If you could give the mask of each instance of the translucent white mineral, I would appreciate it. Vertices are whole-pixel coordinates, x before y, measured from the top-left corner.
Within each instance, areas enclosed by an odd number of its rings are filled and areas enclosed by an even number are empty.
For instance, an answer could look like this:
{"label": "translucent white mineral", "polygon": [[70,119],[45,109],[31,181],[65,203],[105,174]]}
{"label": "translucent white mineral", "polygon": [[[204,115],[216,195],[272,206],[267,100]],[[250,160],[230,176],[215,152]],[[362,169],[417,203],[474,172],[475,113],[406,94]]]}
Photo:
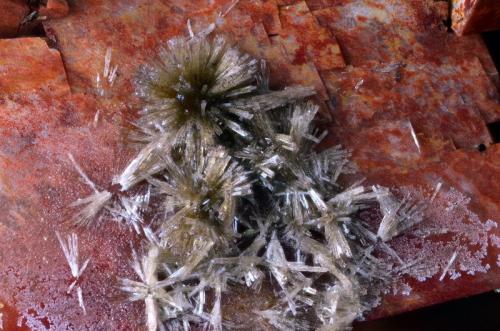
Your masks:
{"label": "translucent white mineral", "polygon": [[78,281],[90,262],[90,258],[85,260],[82,265],[79,264],[78,241],[78,236],[74,233],[68,234],[66,241],[56,230],[56,236],[60,244],[62,250],[69,266],[74,279],[67,289],[67,294],[71,293],[72,289],[76,286],[77,296],[79,304],[84,313],[86,314],[86,309],[84,304],[82,287],[78,285]]}

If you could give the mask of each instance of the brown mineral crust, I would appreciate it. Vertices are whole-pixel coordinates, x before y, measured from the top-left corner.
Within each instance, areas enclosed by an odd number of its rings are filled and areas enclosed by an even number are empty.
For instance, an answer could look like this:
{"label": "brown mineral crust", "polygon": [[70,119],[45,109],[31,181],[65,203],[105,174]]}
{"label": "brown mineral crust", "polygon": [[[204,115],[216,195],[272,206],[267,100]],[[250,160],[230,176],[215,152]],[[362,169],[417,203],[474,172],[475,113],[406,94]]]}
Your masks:
{"label": "brown mineral crust", "polygon": [[276,0],[277,5],[280,6],[284,6],[293,5],[303,0]]}
{"label": "brown mineral crust", "polygon": [[[196,6],[191,3],[185,6],[179,3],[174,4],[157,1],[144,2],[133,0],[127,5],[119,1],[95,1],[91,4],[80,2],[72,6],[70,15],[62,19],[44,22],[44,26],[57,39],[58,47],[63,52],[63,58],[72,90],[78,92],[96,93],[96,75],[102,72],[104,56],[108,47],[113,49],[112,63],[118,65],[119,76],[112,90],[111,97],[115,102],[138,101],[133,97],[133,87],[132,80],[139,65],[153,60],[157,50],[164,42],[174,36],[187,34],[186,24],[189,17],[192,22],[193,28],[196,32],[216,21],[217,15],[225,13],[231,1],[225,0],[213,2],[209,6],[201,1]],[[263,30],[254,27],[264,23],[254,23],[261,10],[253,14],[245,12],[248,8],[237,6],[223,20],[217,31],[239,45],[243,44],[242,49],[270,61],[272,87],[281,87],[287,84],[298,84],[316,87],[321,100],[327,99],[327,94],[317,70],[313,63],[291,64],[277,35],[268,42]],[[142,17],[148,17],[148,25],[143,24]],[[254,39],[263,49],[256,49]],[[104,25],[107,33],[103,34],[101,30]],[[165,22],[164,17],[169,17],[169,22]],[[265,2],[264,7],[270,3]],[[104,15],[98,13],[110,13]]]}
{"label": "brown mineral crust", "polygon": [[49,19],[60,18],[66,16],[69,12],[69,8],[68,4],[66,0],[47,0],[47,3],[39,8],[39,15],[44,16]]}
{"label": "brown mineral crust", "polygon": [[[465,62],[460,66],[440,65],[396,65],[365,67],[350,67],[340,72],[331,71],[322,73],[327,88],[332,98],[336,100],[336,107],[333,111],[333,115],[339,123],[355,129],[369,126],[381,120],[411,118],[415,130],[431,136],[438,134],[454,142],[457,147],[473,149],[480,144],[491,144],[491,138],[480,112],[484,112],[486,119],[493,121],[499,118],[500,112],[496,90],[484,73],[477,59],[472,62]],[[488,90],[494,95],[492,99]]]}
{"label": "brown mineral crust", "polygon": [[2,313],[2,325],[4,330],[26,331],[30,331],[29,327],[23,326],[18,326],[18,320],[20,316],[19,313],[14,307],[7,305],[3,302],[2,303],[2,299],[0,296],[0,305]]}
{"label": "brown mineral crust", "polygon": [[[441,282],[435,278],[428,280],[424,283],[413,280],[407,280],[411,287],[418,288],[418,292],[407,295],[394,295],[390,294],[383,297],[380,307],[375,308],[367,317],[369,319],[375,319],[394,315],[424,307],[442,303],[449,301],[490,291],[493,288],[498,285],[497,279],[500,275],[498,269],[484,274],[477,274],[473,276],[465,275],[458,280],[446,280]],[[495,267],[496,263],[495,253],[493,251],[486,260],[485,262]]]}
{"label": "brown mineral crust", "polygon": [[[117,276],[135,278],[129,266],[130,242],[138,240],[133,234],[111,222],[95,228],[80,230],[81,257],[91,257],[92,261],[81,282],[89,315],[83,317],[74,293],[66,296],[65,291],[71,280],[69,269],[54,236],[54,230],[71,231],[61,223],[69,220],[71,212],[66,205],[92,191],[79,178],[67,155],[70,151],[91,179],[105,189],[134,153],[125,147],[121,127],[137,105],[131,81],[139,65],[152,60],[159,45],[173,36],[186,33],[187,18],[213,22],[219,12],[224,13],[231,1],[184,1],[94,0],[72,2],[70,14],[62,19],[45,21],[45,28],[53,35],[62,54],[72,91],[97,94],[95,78],[103,70],[104,56],[109,46],[113,49],[112,64],[118,64],[119,78],[98,103],[88,96],[80,95],[53,98],[43,93],[10,96],[0,103],[0,134],[1,202],[6,208],[0,228],[17,243],[0,242],[0,275],[2,279],[0,299],[11,308],[9,321],[20,316],[34,331],[48,325],[54,329],[103,330],[142,330],[144,323],[143,303],[127,304],[115,299]],[[483,219],[499,220],[498,186],[494,181],[499,171],[499,147],[491,144],[483,155],[476,151],[456,150],[454,145],[470,149],[488,138],[480,114],[490,121],[498,115],[494,93],[476,58],[480,59],[490,77],[494,76],[490,59],[483,45],[473,38],[469,47],[460,39],[446,32],[441,24],[443,7],[431,1],[339,0],[306,1],[319,21],[337,37],[351,67],[319,74],[315,65],[326,59],[313,58],[300,65],[292,63],[279,35],[274,36],[266,19],[260,19],[260,2],[267,6],[274,1],[252,1],[252,8],[237,5],[218,29],[237,41],[245,51],[269,61],[272,87],[279,88],[292,84],[315,85],[323,101],[330,99],[336,123],[330,128],[333,134],[324,144],[342,144],[353,152],[353,158],[367,182],[391,186],[435,187],[438,181],[449,187],[455,187],[472,198],[470,209]],[[384,296],[382,305],[370,317],[380,317],[499,287],[496,251],[491,251],[487,259],[493,269],[488,273],[464,276],[457,280],[440,282],[435,279],[411,283],[414,292],[409,296]],[[257,305],[257,299],[238,305],[243,294],[226,298],[230,314],[238,318],[239,311],[248,311]],[[294,36],[292,48],[307,48],[306,40]],[[301,1],[276,0],[278,6],[297,4]],[[101,115],[96,128],[93,123],[98,109]]]}
{"label": "brown mineral crust", "polygon": [[395,2],[380,0],[375,1],[363,0],[336,0],[332,6],[323,8],[312,12],[323,26],[330,28],[338,40],[347,63],[356,66],[374,62],[390,63],[394,62],[411,63],[434,63],[438,64],[447,63],[453,65],[473,56],[479,57],[489,76],[493,77],[498,83],[498,74],[492,63],[486,46],[479,40],[481,36],[473,36],[465,40],[447,31],[443,23],[446,17],[437,2],[429,1],[413,1],[407,0]]}
{"label": "brown mineral crust", "polygon": [[493,61],[486,45],[480,35],[471,35],[459,37],[452,33],[441,34],[438,39],[428,35],[419,39],[422,44],[428,50],[422,60],[414,60],[417,62],[421,61],[434,62],[438,64],[445,63],[452,65],[467,60],[471,61],[475,56],[479,59],[484,70],[487,75],[497,87],[500,87],[499,73]]}
{"label": "brown mineral crust", "polygon": [[[471,208],[484,220],[489,219],[496,220],[500,214],[500,185],[494,179],[500,168],[500,147],[496,144],[489,146],[485,152],[460,150],[455,149],[443,140],[436,139],[432,140],[422,134],[417,134],[413,137],[411,124],[407,121],[381,121],[375,125],[361,131],[356,135],[348,135],[349,130],[340,128],[324,143],[328,145],[338,140],[337,136],[345,136],[344,146],[353,151],[352,157],[361,172],[356,176],[366,176],[373,183],[389,186],[405,186],[425,187],[433,189],[439,181],[450,187],[454,187],[471,198]],[[366,141],[373,142],[367,146]]]}
{"label": "brown mineral crust", "polygon": [[452,27],[457,34],[462,35],[500,29],[500,7],[497,0],[452,0],[452,9],[451,11]]}
{"label": "brown mineral crust", "polygon": [[332,4],[330,0],[305,0],[305,1],[312,12],[313,11],[321,9],[332,6]]}
{"label": "brown mineral crust", "polygon": [[260,23],[250,29],[250,33],[245,32],[238,41],[237,44],[242,50],[257,58],[265,59],[269,68],[270,74],[270,87],[273,89],[280,89],[284,86],[289,85],[295,85],[310,86],[314,87],[318,95],[318,100],[323,101],[329,99],[322,80],[317,69],[310,61],[302,64],[292,64],[288,58],[280,36],[267,36],[263,34],[264,30]]}
{"label": "brown mineral crust", "polygon": [[[148,1],[136,0],[125,1],[113,0],[109,1],[96,0],[89,2],[80,1],[72,4],[69,16],[56,20],[49,20],[44,23],[45,30],[57,41],[58,48],[62,51],[64,61],[71,87],[75,92],[96,93],[96,74],[102,74],[104,63],[104,57],[108,48],[112,48],[112,65],[118,65],[118,77],[113,89],[111,99],[117,102],[137,102],[133,95],[134,88],[132,82],[139,65],[150,62],[155,59],[158,50],[167,40],[180,35],[187,35],[187,23],[190,18],[194,30],[198,31],[217,21],[217,17],[231,8],[231,0],[210,1],[206,0],[169,2],[157,0]],[[236,21],[232,15],[226,18],[233,21],[230,27],[224,22],[225,30],[241,36],[241,29],[254,27],[250,16],[240,12],[243,21]]]}
{"label": "brown mineral crust", "polygon": [[29,13],[29,8],[26,1],[22,0],[2,0],[0,3],[0,38],[14,37],[17,33],[19,31],[19,27],[22,21]]}
{"label": "brown mineral crust", "polygon": [[255,24],[261,23],[264,25],[266,32],[270,35],[274,35],[279,34],[282,30],[281,21],[280,23],[278,7],[276,0],[250,0],[246,1],[240,1],[236,7],[248,12],[251,16]]}
{"label": "brown mineral crust", "polygon": [[[0,147],[1,189],[0,201],[6,210],[0,221],[0,233],[13,239],[0,243],[0,275],[2,279],[0,300],[16,309],[7,311],[6,321],[13,320],[34,331],[45,327],[58,330],[141,330],[144,324],[143,316],[144,308],[142,303],[129,304],[117,287],[119,277],[137,279],[130,266],[131,246],[140,249],[139,238],[128,229],[107,218],[89,228],[75,229],[70,222],[75,210],[68,207],[70,203],[91,193],[91,189],[84,183],[67,156],[71,153],[84,170],[100,189],[110,189],[111,178],[121,171],[133,154],[123,142],[121,113],[110,113],[88,96],[76,94],[63,97],[54,97],[48,93],[10,97],[9,102],[0,106],[0,129],[1,142]],[[55,235],[56,230],[62,233],[77,232],[80,239],[80,262],[91,256],[91,263],[79,282],[83,289],[84,297],[88,315],[84,316],[79,308],[75,292],[67,296],[66,289],[73,280]],[[94,121],[97,108],[103,112],[98,121]],[[229,318],[234,310],[228,309],[227,313]]]}
{"label": "brown mineral crust", "polygon": [[481,35],[477,34],[470,34],[472,35],[467,35],[457,38],[453,37],[456,43],[458,43],[455,47],[458,56],[462,58],[469,58],[472,49],[473,53],[479,60],[484,69],[485,73],[490,79],[500,92],[500,76],[496,66],[493,60]]}
{"label": "brown mineral crust", "polygon": [[[434,187],[439,182],[443,182],[447,186],[456,188],[467,196],[471,197],[470,210],[477,214],[483,222],[489,219],[498,220],[500,213],[500,207],[498,203],[500,196],[500,187],[494,179],[499,172],[500,149],[495,144],[486,153],[458,151],[443,153],[440,162],[432,162],[418,161],[418,168],[396,168],[382,172],[366,171],[369,182],[374,183],[375,180],[390,186],[410,185],[416,187]],[[393,295],[385,296],[381,307],[372,313],[372,317],[378,317],[397,313],[426,305],[435,304],[466,296],[472,295],[488,291],[497,286],[500,275],[500,269],[497,263],[497,257],[500,253],[500,248],[490,245],[488,250],[488,254],[482,264],[488,264],[492,269],[486,273],[476,273],[472,275],[463,274],[458,280],[452,280],[446,279],[441,282],[435,278],[422,282],[411,280],[411,286],[419,291],[409,296]],[[393,243],[394,249],[398,252],[400,240]],[[497,227],[493,232],[498,236],[500,232]],[[411,176],[414,172],[418,176]],[[441,214],[444,210],[438,210]],[[470,247],[472,251],[476,247]]]}
{"label": "brown mineral crust", "polygon": [[[131,232],[108,219],[87,229],[74,229],[69,224],[74,211],[67,206],[73,201],[89,194],[93,191],[84,183],[69,160],[68,153],[72,154],[84,170],[99,187],[107,188],[113,175],[120,171],[132,154],[123,148],[118,115],[105,115],[94,125],[95,112],[98,107],[93,99],[83,95],[63,96],[58,97],[50,94],[28,94],[14,96],[6,103],[0,105],[1,131],[0,155],[2,214],[0,232],[10,240],[0,242],[0,270],[2,299],[9,305],[14,305],[21,317],[19,323],[33,330],[43,329],[47,325],[55,329],[98,330],[122,330],[139,329],[142,324],[142,304],[118,304],[117,277],[134,277],[129,269],[130,245],[137,242],[137,238]],[[72,280],[69,268],[55,237],[56,229],[64,234],[75,231],[80,235],[80,264],[88,256],[92,261],[80,280],[88,313],[85,317],[79,307],[75,290],[67,296],[66,290]]]}
{"label": "brown mineral crust", "polygon": [[50,91],[54,96],[66,94],[70,91],[60,53],[56,50],[50,49],[44,40],[40,38],[19,38],[15,39],[0,39],[0,97],[13,93],[20,93],[33,92],[37,90]]}
{"label": "brown mineral crust", "polygon": [[[390,187],[399,187],[426,188],[431,192],[438,183],[442,183],[445,191],[452,187],[457,189],[471,199],[469,210],[478,216],[483,223],[487,220],[498,220],[500,213],[500,186],[495,179],[500,171],[500,146],[492,145],[486,152],[454,150],[445,144],[427,140],[424,135],[418,135],[419,146],[417,146],[411,132],[411,124],[406,121],[381,121],[377,125],[360,131],[355,135],[347,130],[337,129],[335,134],[324,142],[326,146],[338,141],[338,136],[347,137],[343,142],[345,147],[353,151],[352,159],[359,168],[359,172],[350,181],[366,178],[365,185],[375,184]],[[368,318],[377,318],[455,299],[461,297],[488,291],[498,286],[500,271],[497,262],[497,257],[500,253],[500,247],[490,245],[483,264],[490,264],[491,270],[486,273],[479,272],[473,275],[464,274],[457,280],[446,279],[441,281],[434,277],[423,282],[410,278],[405,280],[413,290],[410,295],[392,294],[385,295],[382,299],[382,304],[369,314]],[[398,253],[404,240],[398,239],[390,243]],[[431,204],[429,208],[436,209],[433,213],[443,213],[442,207]],[[500,228],[493,228],[493,234],[500,235]],[[473,252],[476,247],[469,247]]]}
{"label": "brown mineral crust", "polygon": [[330,28],[340,44],[347,63],[354,65],[360,65],[370,61],[375,61],[389,63],[403,60],[423,52],[423,47],[417,43],[414,31],[417,27],[418,21],[416,21],[415,12],[408,6],[407,1],[399,2],[392,2],[380,1],[372,2],[364,0],[343,0],[335,2],[335,5],[312,12],[323,26]]}
{"label": "brown mineral crust", "polygon": [[274,294],[275,289],[268,283],[264,283],[258,293],[241,285],[234,286],[234,295],[225,295],[222,299],[222,304],[224,308],[223,313],[224,318],[245,331],[258,330],[275,330],[262,319],[256,318],[254,311],[263,311],[272,308],[276,303],[277,298]]}
{"label": "brown mineral crust", "polygon": [[270,87],[274,89],[280,89],[287,85],[296,85],[311,86],[315,88],[318,95],[318,100],[327,100],[328,98],[323,82],[315,65],[309,61],[302,63],[295,63],[289,58],[284,46],[283,40],[280,35],[272,36],[266,35],[262,24],[254,24],[250,21],[250,17],[236,7],[231,13],[222,26],[219,27],[218,31],[223,34],[238,47],[245,52],[257,58],[261,58],[266,60],[270,71]]}
{"label": "brown mineral crust", "polygon": [[[351,134],[347,128],[338,128],[336,136],[341,135],[350,135],[343,141],[343,145],[353,151],[353,158],[364,173],[369,169],[376,169],[380,171],[402,168],[410,168],[423,159],[429,162],[438,160],[444,151],[453,151],[454,149],[452,144],[441,137],[436,137],[430,139],[422,134],[417,134],[414,130],[412,123],[407,120],[382,120],[377,122],[374,126],[364,128],[355,136]],[[372,141],[375,143],[367,145],[359,142],[365,142]]]}
{"label": "brown mineral crust", "polygon": [[313,62],[318,70],[330,70],[344,67],[345,65],[339,46],[334,36],[326,29],[320,26],[316,19],[310,11],[306,3],[303,1],[290,6],[280,7],[280,16],[284,29],[281,35],[283,43],[288,54],[291,58],[292,64],[302,64],[308,61]]}
{"label": "brown mineral crust", "polygon": [[97,74],[102,75],[104,64],[104,58],[108,48],[112,48],[112,65],[118,65],[118,75],[114,87],[115,94],[112,98],[118,102],[134,101],[132,80],[140,64],[151,61],[159,46],[175,35],[185,31],[186,25],[184,13],[178,13],[178,8],[157,0],[149,1],[140,1],[96,0],[91,2],[83,1],[75,2],[71,7],[70,15],[64,18],[47,21],[44,25],[57,38],[58,48],[63,52],[63,58],[72,90],[76,92],[96,93],[96,80]]}
{"label": "brown mineral crust", "polygon": [[[435,149],[433,155],[423,152],[418,153],[414,143],[408,137],[411,133],[402,129],[390,132],[396,137],[387,134],[383,128],[389,125],[381,122],[380,126],[371,128],[361,135],[359,140],[349,139],[346,143],[346,147],[353,149],[353,159],[359,168],[360,172],[357,176],[366,176],[368,183],[385,185],[391,187],[408,186],[433,190],[439,182],[444,184],[445,189],[452,187],[471,199],[468,209],[479,216],[483,223],[487,220],[498,220],[500,213],[500,186],[495,179],[500,170],[500,149],[499,145],[492,145],[485,152],[444,149]],[[489,290],[488,286],[497,281],[500,270],[496,260],[500,252],[500,248],[490,244],[488,255],[485,262],[490,264],[492,270],[486,274],[479,273],[474,276],[483,278],[484,282],[475,283],[474,277],[466,277],[467,281],[464,285],[469,286],[464,292],[470,295]],[[368,138],[373,142],[370,147],[364,146],[359,142]],[[441,293],[440,295],[460,296],[463,292],[455,293]],[[410,156],[397,152],[410,148]],[[412,147],[400,147],[401,143],[413,143]],[[425,141],[420,135],[418,139],[421,145],[425,145]],[[495,235],[500,235],[500,230],[497,226],[494,230]],[[421,149],[428,150],[437,147],[429,145]],[[427,291],[427,283],[421,283],[422,288]],[[460,278],[456,283],[460,283],[464,280]]]}
{"label": "brown mineral crust", "polygon": [[270,68],[271,80],[270,84],[272,88],[279,89],[280,86],[293,85],[311,86],[314,87],[318,96],[319,100],[327,100],[328,96],[323,82],[316,67],[311,63],[309,62],[301,64],[291,64],[286,56],[286,52],[283,48],[280,36],[270,37],[271,41],[271,47],[264,50],[266,58],[269,62],[268,64]]}

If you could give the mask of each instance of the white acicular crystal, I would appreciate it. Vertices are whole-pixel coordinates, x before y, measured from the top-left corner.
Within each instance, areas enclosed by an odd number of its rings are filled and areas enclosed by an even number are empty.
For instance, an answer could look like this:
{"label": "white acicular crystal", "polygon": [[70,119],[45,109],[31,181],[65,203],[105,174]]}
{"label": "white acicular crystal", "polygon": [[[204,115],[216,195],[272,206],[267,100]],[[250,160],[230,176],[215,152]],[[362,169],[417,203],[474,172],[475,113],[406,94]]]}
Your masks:
{"label": "white acicular crystal", "polygon": [[74,158],[72,154],[68,154],[69,159],[86,184],[93,189],[94,193],[85,198],[80,198],[69,205],[72,207],[82,207],[75,216],[75,221],[77,225],[86,226],[90,225],[101,211],[108,205],[112,197],[111,193],[105,190],[100,191],[94,183],[89,178],[81,168]]}
{"label": "white acicular crystal", "polygon": [[166,135],[157,135],[153,137],[151,142],[141,149],[139,153],[128,165],[118,177],[114,178],[113,183],[121,185],[121,191],[126,191],[138,183],[144,180],[149,176],[155,175],[165,169],[164,168],[160,156],[162,152],[167,152],[164,149],[167,143],[169,136],[165,134]]}
{"label": "white acicular crystal", "polygon": [[[139,280],[121,279],[121,289],[128,294],[131,301],[144,300],[147,330],[188,330],[192,326],[219,331],[236,327],[229,314],[224,314],[224,295],[233,295],[236,286],[257,293],[267,280],[272,288],[272,306],[258,306],[241,313],[257,316],[249,321],[249,327],[304,331],[313,330],[332,331],[349,329],[352,322],[379,302],[379,296],[394,278],[422,269],[419,259],[402,258],[392,245],[397,237],[422,221],[425,204],[412,202],[408,195],[401,201],[386,188],[375,186],[370,190],[358,182],[344,188],[339,176],[356,171],[348,159],[350,154],[339,146],[320,151],[316,147],[327,136],[314,125],[320,107],[307,99],[315,94],[314,88],[296,86],[277,91],[270,91],[265,63],[242,53],[219,36],[210,36],[221,20],[197,32],[188,20],[188,37],[171,39],[161,51],[155,63],[142,66],[135,82],[137,94],[145,103],[130,138],[139,147],[137,154],[114,181],[122,190],[115,195],[98,189],[70,156],[75,168],[95,194],[74,203],[84,207],[78,215],[80,223],[87,224],[104,208],[113,218],[132,227],[146,241],[147,251],[139,258],[134,254],[132,266]],[[106,52],[103,75],[98,81],[112,83],[116,74],[110,49]],[[376,232],[364,212],[378,207],[383,216]],[[443,272],[455,276],[451,267],[461,250],[452,257]],[[438,200],[439,184],[429,201]],[[378,255],[389,256],[389,262]]]}
{"label": "white acicular crystal", "polygon": [[148,190],[142,194],[137,194],[133,196],[129,197],[125,196],[121,196],[119,200],[115,202],[114,206],[108,208],[108,210],[113,217],[119,221],[121,221],[128,225],[132,226],[136,233],[141,233],[141,226],[143,222],[143,214],[147,209],[149,205],[150,201],[150,190],[148,186]]}
{"label": "white acicular crystal", "polygon": [[69,286],[67,291],[68,295],[76,285],[77,296],[79,304],[85,314],[86,310],[83,299],[83,293],[80,285],[77,285],[80,278],[90,262],[90,258],[85,260],[81,266],[79,263],[78,240],[78,236],[74,233],[69,234],[66,241],[56,230],[56,236],[69,266],[74,280]]}
{"label": "white acicular crystal", "polygon": [[338,285],[334,285],[323,292],[322,304],[317,307],[317,315],[323,325],[317,330],[326,331],[340,331],[350,329],[353,320],[361,316],[363,312],[363,308],[359,298],[356,292],[353,288],[348,288]]}
{"label": "white acicular crystal", "polygon": [[121,289],[129,294],[129,301],[144,300],[146,307],[146,314],[147,326],[149,331],[156,331],[160,322],[159,305],[167,305],[181,312],[183,307],[178,305],[177,300],[173,297],[163,288],[158,285],[158,272],[160,248],[152,246],[145,255],[140,258],[134,253],[134,258],[132,262],[132,267],[141,281],[125,279],[121,279]]}
{"label": "white acicular crystal", "polygon": [[447,264],[443,270],[443,271],[439,279],[439,281],[443,281],[446,275],[451,267],[454,263],[457,257],[458,253],[459,252],[455,251],[450,258],[450,259]]}
{"label": "white acicular crystal", "polygon": [[106,51],[104,58],[102,77],[100,72],[96,76],[96,86],[98,95],[102,97],[105,96],[107,88],[112,87],[114,83],[117,76],[118,70],[118,65],[112,66],[111,62],[112,60],[112,49],[110,46]]}
{"label": "white acicular crystal", "polygon": [[215,288],[215,295],[213,307],[211,313],[210,319],[210,323],[214,331],[223,331],[222,326],[221,305],[222,290],[222,286],[219,281]]}
{"label": "white acicular crystal", "polygon": [[83,226],[88,226],[95,221],[97,216],[109,203],[112,197],[111,193],[107,191],[100,191],[92,194],[85,198],[80,198],[69,205],[72,207],[80,207],[81,209],[76,213],[75,218],[75,224]]}
{"label": "white acicular crystal", "polygon": [[384,242],[388,241],[409,229],[423,220],[423,212],[425,208],[425,204],[412,202],[409,197],[405,197],[401,202],[386,188],[375,186],[374,185],[373,190],[381,207],[383,218],[378,229],[377,236]]}

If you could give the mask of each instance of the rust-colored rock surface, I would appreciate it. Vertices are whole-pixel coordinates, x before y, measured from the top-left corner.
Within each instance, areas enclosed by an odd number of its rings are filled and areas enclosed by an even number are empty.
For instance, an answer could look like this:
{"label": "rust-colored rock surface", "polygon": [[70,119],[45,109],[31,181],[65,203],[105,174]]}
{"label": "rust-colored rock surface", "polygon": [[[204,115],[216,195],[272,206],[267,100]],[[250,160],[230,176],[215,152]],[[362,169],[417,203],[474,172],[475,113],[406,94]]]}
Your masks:
{"label": "rust-colored rock surface", "polygon": [[22,0],[2,0],[0,3],[0,38],[8,37],[12,37],[16,35],[19,30],[19,27],[25,16],[29,14],[29,8],[26,1]]}
{"label": "rust-colored rock surface", "polygon": [[[317,20],[308,8],[307,3],[303,1],[289,6],[280,7],[280,15],[283,25],[282,42],[293,64],[301,64],[308,61],[313,62],[318,70],[328,70],[345,67],[345,63],[338,44],[334,36],[325,28],[320,26]],[[302,33],[305,31],[309,33]]]}
{"label": "rust-colored rock surface", "polygon": [[[248,53],[268,61],[273,88],[294,84],[314,86],[318,92],[318,100],[334,120],[327,125],[331,133],[323,145],[341,144],[350,150],[360,172],[352,180],[366,177],[366,183],[386,185],[417,197],[429,196],[439,184],[441,188],[421,230],[430,232],[424,239],[416,235],[399,238],[390,244],[404,260],[417,251],[429,262],[423,270],[415,270],[382,297],[381,304],[369,317],[381,317],[500,287],[500,228],[495,226],[500,219],[500,188],[496,179],[500,174],[500,149],[488,132],[487,125],[500,120],[498,73],[479,36],[473,35],[461,38],[447,31],[443,23],[447,12],[446,1],[336,0],[248,0],[231,7],[233,0],[166,1],[162,0],[77,0],[69,2],[69,15],[44,21],[48,44],[40,38],[0,39],[0,203],[4,208],[0,221],[0,234],[7,239],[0,242],[0,304],[5,330],[144,330],[143,303],[124,304],[116,287],[118,277],[134,277],[129,267],[130,245],[139,239],[132,233],[107,219],[93,229],[79,231],[81,260],[90,256],[91,263],[80,280],[88,315],[83,315],[74,292],[65,293],[72,280],[70,271],[55,236],[55,230],[67,233],[72,230],[67,223],[73,212],[67,205],[92,191],[82,180],[67,156],[70,152],[97,186],[109,188],[112,177],[121,170],[134,153],[127,146],[123,128],[141,106],[134,94],[132,80],[139,65],[153,59],[159,46],[168,39],[187,32],[187,20],[196,31],[217,20],[217,30]],[[230,315],[248,306],[266,305],[264,301],[227,299]],[[103,71],[106,52],[111,54],[110,66],[117,71],[116,79],[110,81]],[[458,256],[446,274],[441,275],[454,251]]]}
{"label": "rust-colored rock surface", "polygon": [[452,0],[451,2],[452,6],[451,15],[453,30],[460,35],[468,34],[500,29],[500,3],[495,0]]}
{"label": "rust-colored rock surface", "polygon": [[1,99],[3,95],[36,92],[41,91],[50,92],[53,96],[69,93],[70,89],[67,80],[61,57],[59,52],[49,48],[46,42],[40,38],[18,38],[16,39],[0,39],[0,94]]}
{"label": "rust-colored rock surface", "polygon": [[47,0],[46,4],[41,5],[39,9],[39,14],[48,18],[60,18],[66,16],[69,12],[69,8],[68,4],[66,0]]}
{"label": "rust-colored rock surface", "polygon": [[[432,136],[443,137],[453,142],[456,147],[473,149],[482,144],[491,144],[491,138],[485,123],[500,120],[500,110],[497,102],[498,92],[486,75],[477,58],[453,65],[445,64],[438,65],[431,63],[422,64],[410,63],[393,63],[380,65],[349,67],[344,70],[323,72],[322,76],[332,99],[336,101],[334,112],[336,120],[352,129],[369,127],[382,120],[411,119],[416,131]],[[454,94],[447,94],[452,89]]]}

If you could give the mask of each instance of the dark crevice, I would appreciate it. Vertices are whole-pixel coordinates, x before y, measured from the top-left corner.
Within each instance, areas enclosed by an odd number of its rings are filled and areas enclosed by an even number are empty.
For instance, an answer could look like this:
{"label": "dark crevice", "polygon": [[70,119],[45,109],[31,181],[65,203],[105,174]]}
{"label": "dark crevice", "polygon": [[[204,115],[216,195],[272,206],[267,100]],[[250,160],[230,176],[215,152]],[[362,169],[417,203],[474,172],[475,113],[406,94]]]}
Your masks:
{"label": "dark crevice", "polygon": [[49,47],[50,48],[55,49],[59,51],[59,47],[56,35],[53,29],[49,27],[44,27],[44,32],[46,41]]}
{"label": "dark crevice", "polygon": [[[483,33],[482,36],[484,40],[492,58],[498,72],[500,72],[500,30],[492,31]],[[487,125],[493,144],[497,144],[500,143],[500,120],[492,123],[488,123]]]}
{"label": "dark crevice", "polygon": [[448,32],[450,33],[454,33],[453,29],[452,28],[452,8],[451,1],[448,1],[448,14],[445,20],[443,20],[443,24]]}
{"label": "dark crevice", "polygon": [[43,28],[42,22],[39,20],[35,20],[26,22],[20,24],[16,37],[20,38],[21,37],[46,37],[45,32]]}
{"label": "dark crevice", "polygon": [[41,18],[38,11],[39,11],[40,5],[46,4],[46,1],[42,0],[27,0],[26,3],[28,11],[27,14],[19,24],[17,32],[16,37],[45,37],[45,33],[43,27]]}
{"label": "dark crevice", "polygon": [[27,0],[27,3],[30,8],[30,9],[34,10],[38,9],[39,6],[47,4],[47,0]]}
{"label": "dark crevice", "polygon": [[488,129],[493,141],[493,145],[494,144],[500,143],[500,120],[495,122],[487,124]]}
{"label": "dark crevice", "polygon": [[500,71],[500,30],[495,31],[487,32],[486,32],[482,34],[484,40],[488,48],[492,58],[498,71]]}
{"label": "dark crevice", "polygon": [[500,311],[500,294],[492,292],[485,294],[434,306],[403,314],[389,318],[356,324],[353,331],[423,331],[446,331],[450,330],[457,331],[487,331],[500,330],[500,318],[498,318],[498,311]]}

